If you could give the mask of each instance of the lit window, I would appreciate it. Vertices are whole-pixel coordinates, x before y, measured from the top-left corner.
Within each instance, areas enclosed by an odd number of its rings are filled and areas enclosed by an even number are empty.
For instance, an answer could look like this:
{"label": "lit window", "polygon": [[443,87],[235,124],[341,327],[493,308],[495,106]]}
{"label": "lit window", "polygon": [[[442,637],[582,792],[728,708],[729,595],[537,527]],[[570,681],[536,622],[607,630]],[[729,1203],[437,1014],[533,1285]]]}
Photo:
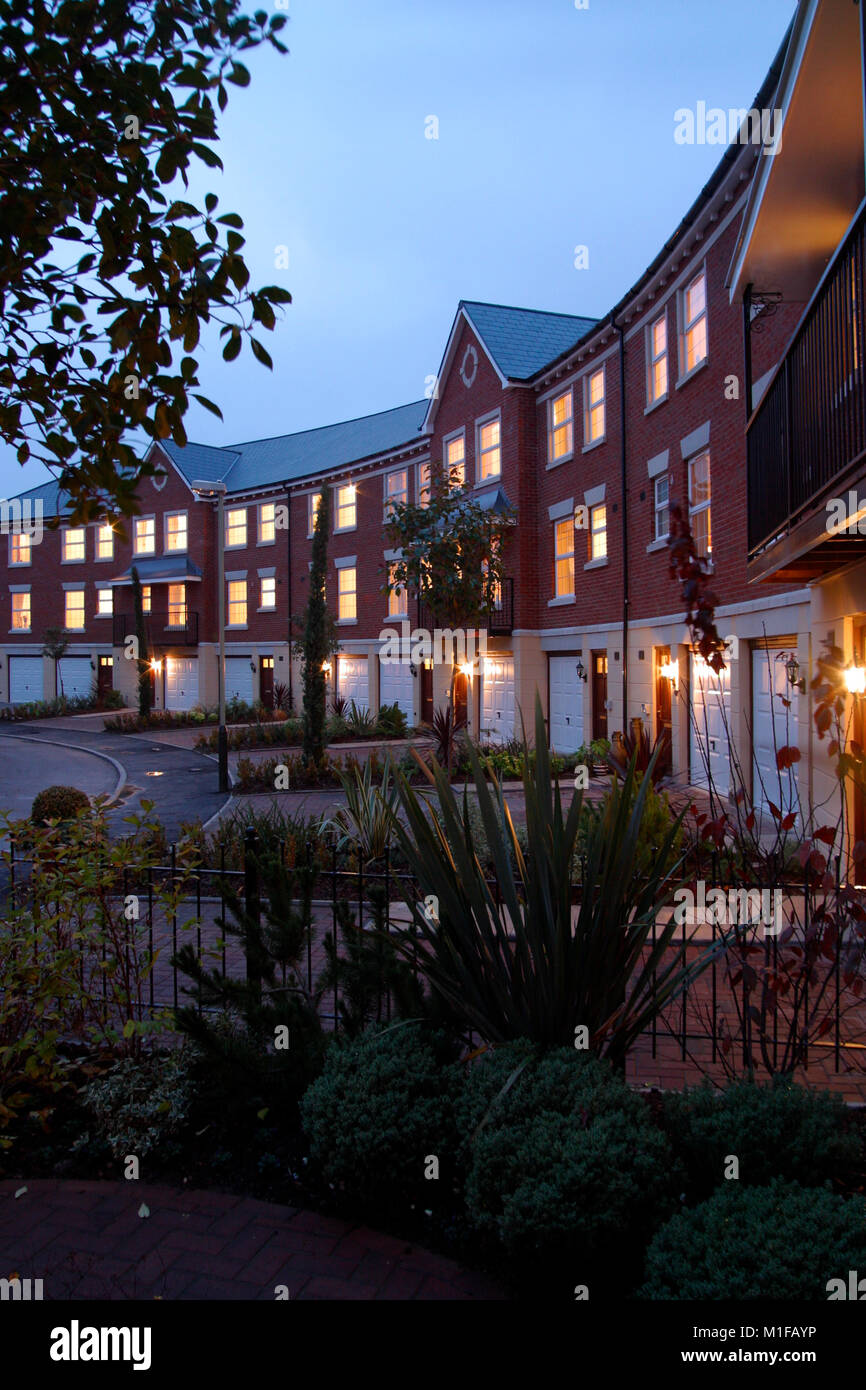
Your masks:
{"label": "lit window", "polygon": [[356,524],[356,489],[354,484],[348,484],[337,488],[337,513],[335,530],[340,531],[354,528]]}
{"label": "lit window", "polygon": [[155,553],[155,520],[152,516],[144,518],[135,518],[134,523],[134,553],[138,555]]}
{"label": "lit window", "polygon": [[83,630],[85,626],[85,593],[83,589],[65,590],[65,629],[70,630]]}
{"label": "lit window", "polygon": [[700,273],[686,289],[682,297],[683,337],[683,348],[681,368],[684,375],[691,371],[707,358],[707,349],[706,279],[704,272]]}
{"label": "lit window", "polygon": [[276,538],[276,508],[274,503],[263,503],[259,505],[258,516],[258,538],[260,545],[274,542]]}
{"label": "lit window", "polygon": [[260,584],[260,607],[263,609],[274,609],[276,606],[276,578],[272,576],[261,577]]}
{"label": "lit window", "polygon": [[338,570],[338,620],[354,620],[357,616],[357,572],[355,567],[343,567]]}
{"label": "lit window", "polygon": [[16,631],[31,630],[31,596],[29,591],[12,593],[12,629]]}
{"label": "lit window", "polygon": [[500,420],[498,419],[480,425],[478,442],[479,462],[479,474],[481,481],[501,475],[501,435]]}
{"label": "lit window", "polygon": [[462,431],[458,436],[445,442],[445,465],[449,488],[459,488],[465,486],[466,479],[465,472],[465,435]]}
{"label": "lit window", "polygon": [[113,613],[113,590],[110,588],[99,588],[97,591],[97,617],[110,617]]}
{"label": "lit window", "polygon": [[321,493],[309,494],[308,501],[308,537],[314,535],[315,524],[321,500]]}
{"label": "lit window", "polygon": [[[388,617],[403,617],[407,612],[406,590],[404,586],[397,588],[388,588]],[[389,584],[393,584],[396,567],[396,563],[389,563],[388,568],[388,576]]]}
{"label": "lit window", "polygon": [[183,627],[186,622],[186,586],[182,584],[170,584],[168,588],[168,604],[167,627]]}
{"label": "lit window", "polygon": [[13,566],[30,565],[32,560],[32,539],[30,535],[22,533],[11,533],[9,547],[9,563]]}
{"label": "lit window", "polygon": [[188,547],[188,524],[186,512],[167,514],[165,521],[165,548],[167,552],[185,552]]}
{"label": "lit window", "polygon": [[418,499],[419,505],[424,506],[429,504],[431,496],[431,464],[428,462],[419,464],[418,471]]}
{"label": "lit window", "polygon": [[408,503],[408,470],[403,469],[385,474],[385,488],[384,517],[387,522],[395,504]]}
{"label": "lit window", "polygon": [[247,542],[247,513],[245,508],[228,510],[225,519],[226,535],[225,542],[226,548],[234,548],[246,546]]}
{"label": "lit window", "polygon": [[142,609],[143,613],[147,614],[151,612],[152,602],[152,589],[150,585],[143,585],[141,590],[142,594]]}
{"label": "lit window", "polygon": [[245,580],[228,581],[228,626],[244,626],[247,622],[247,585]]}
{"label": "lit window", "polygon": [[572,392],[571,389],[549,402],[548,443],[548,462],[555,462],[565,458],[573,453],[573,415]]}
{"label": "lit window", "polygon": [[86,533],[85,528],[76,528],[63,531],[62,550],[62,558],[64,562],[77,561],[83,561],[86,557]]}
{"label": "lit window", "polygon": [[114,556],[114,531],[110,522],[99,523],[96,533],[96,559],[101,560],[112,560]]}
{"label": "lit window", "polygon": [[555,597],[574,596],[575,589],[574,519],[570,517],[565,520],[557,522],[555,526]]}
{"label": "lit window", "polygon": [[667,394],[668,386],[667,321],[665,313],[650,326],[648,333],[648,403],[653,404]]}
{"label": "lit window", "polygon": [[602,504],[591,508],[590,513],[590,526],[588,535],[589,561],[604,559],[607,555],[606,506]]}
{"label": "lit window", "polygon": [[655,540],[666,539],[669,535],[670,526],[669,495],[669,476],[665,474],[655,478],[654,485]]}
{"label": "lit window", "polygon": [[702,556],[710,557],[712,553],[710,461],[710,454],[706,451],[689,460],[689,504],[690,526],[697,553]]}
{"label": "lit window", "polygon": [[584,380],[585,403],[584,441],[587,446],[603,438],[605,434],[605,373],[603,367]]}

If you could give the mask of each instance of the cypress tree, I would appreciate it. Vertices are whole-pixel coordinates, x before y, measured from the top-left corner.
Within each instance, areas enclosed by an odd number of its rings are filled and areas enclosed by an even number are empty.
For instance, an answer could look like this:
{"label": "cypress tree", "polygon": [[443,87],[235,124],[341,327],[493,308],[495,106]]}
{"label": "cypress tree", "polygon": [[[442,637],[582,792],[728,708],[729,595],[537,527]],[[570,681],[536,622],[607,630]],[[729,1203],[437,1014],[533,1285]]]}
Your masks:
{"label": "cypress tree", "polygon": [[138,655],[138,698],[139,714],[143,719],[149,716],[151,708],[151,690],[149,661],[147,655],[147,639],[142,590],[137,568],[133,567],[131,572]]}
{"label": "cypress tree", "polygon": [[326,675],[322,668],[331,655],[331,625],[328,620],[326,597],[327,558],[330,510],[330,489],[323,486],[314,528],[309,598],[306,608],[303,648],[302,686],[303,690],[303,753],[306,760],[319,764],[323,758],[325,745],[326,699]]}

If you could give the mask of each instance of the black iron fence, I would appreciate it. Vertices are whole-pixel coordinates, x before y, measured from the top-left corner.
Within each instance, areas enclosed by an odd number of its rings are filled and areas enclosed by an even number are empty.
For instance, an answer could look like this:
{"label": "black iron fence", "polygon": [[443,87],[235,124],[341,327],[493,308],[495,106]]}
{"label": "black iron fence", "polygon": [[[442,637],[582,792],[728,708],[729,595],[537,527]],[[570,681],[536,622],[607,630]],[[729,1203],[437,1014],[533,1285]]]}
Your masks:
{"label": "black iron fence", "polygon": [[[835,1073],[866,1069],[866,936],[862,926],[863,892],[845,886],[837,859],[833,887],[817,889],[805,869],[802,879],[789,875],[745,887],[714,853],[685,885],[696,897],[694,912],[685,911],[667,947],[685,965],[712,949],[712,965],[654,1020],[639,1042],[645,1058],[664,1056],[742,1071],[754,1064],[772,1073],[781,1068],[793,1045],[799,1068],[816,1064]],[[193,944],[196,958],[225,977],[251,979],[251,936],[261,932],[267,909],[259,835],[251,828],[246,832],[241,867],[228,867],[224,848],[217,863],[194,862],[172,845],[164,863],[125,867],[113,888],[119,905],[133,898],[139,906],[122,949],[137,956],[143,983],[137,1001],[142,1017],[197,1001],[196,990],[174,960],[181,945]],[[424,900],[417,879],[387,852],[374,864],[352,863],[331,836],[291,847],[297,862],[314,866],[314,891],[309,899],[304,958],[294,964],[301,983],[316,998],[324,1026],[340,1028],[342,988],[337,974],[326,992],[319,987],[329,953],[341,953],[341,924],[349,911],[355,927],[363,933],[377,923],[388,933],[405,932],[416,979],[423,974],[423,943],[413,909]],[[21,908],[37,890],[33,861],[11,847],[6,902]],[[705,909],[719,890],[727,901],[750,893],[746,918],[719,920]],[[585,860],[575,859],[572,897],[576,913],[587,889]],[[243,933],[236,939],[223,930],[234,898],[243,904]],[[655,922],[646,948],[655,947],[674,909],[668,905]],[[372,1017],[390,1020],[393,999],[381,988]],[[501,884],[494,876],[486,880],[494,902],[502,908]],[[103,986],[114,965],[104,947],[101,965]],[[861,907],[849,907],[855,892]]]}
{"label": "black iron fence", "polygon": [[830,488],[840,483],[866,452],[866,293],[864,289],[864,263],[866,236],[866,206],[864,202],[817,288],[783,360],[749,422],[747,436],[748,476],[748,543],[751,556],[795,524],[800,517],[824,502]]}
{"label": "black iron fence", "polygon": [[[199,614],[184,605],[152,610],[144,614],[146,637],[149,648],[168,645],[197,646],[199,639]],[[128,638],[137,632],[135,613],[126,612],[113,614],[113,642],[115,646],[123,646]]]}

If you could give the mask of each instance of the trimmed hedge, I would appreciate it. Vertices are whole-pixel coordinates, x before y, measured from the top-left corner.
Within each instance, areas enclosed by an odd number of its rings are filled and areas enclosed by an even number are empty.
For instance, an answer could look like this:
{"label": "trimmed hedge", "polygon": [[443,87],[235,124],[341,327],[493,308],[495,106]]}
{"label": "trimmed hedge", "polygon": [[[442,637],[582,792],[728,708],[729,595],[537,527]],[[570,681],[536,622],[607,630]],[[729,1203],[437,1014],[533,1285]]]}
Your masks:
{"label": "trimmed hedge", "polygon": [[765,1187],[749,1187],[732,1180],[724,1185],[712,1198],[674,1217],[656,1234],[647,1251],[644,1283],[637,1296],[649,1300],[827,1300],[829,1279],[847,1279],[849,1270],[866,1271],[866,1197],[844,1199],[826,1189],[807,1188],[778,1179]]}
{"label": "trimmed hedge", "polygon": [[91,804],[90,799],[85,793],[74,787],[57,784],[40,791],[34,799],[31,810],[31,820],[38,825],[43,825],[52,820],[65,821],[74,819],[80,811],[90,810]]}

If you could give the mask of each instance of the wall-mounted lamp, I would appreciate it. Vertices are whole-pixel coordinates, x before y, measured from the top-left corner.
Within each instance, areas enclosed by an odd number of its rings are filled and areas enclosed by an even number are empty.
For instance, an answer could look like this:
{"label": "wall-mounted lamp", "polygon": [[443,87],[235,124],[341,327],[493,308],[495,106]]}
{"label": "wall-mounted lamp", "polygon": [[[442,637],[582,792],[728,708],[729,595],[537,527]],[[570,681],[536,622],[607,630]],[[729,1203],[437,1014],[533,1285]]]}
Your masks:
{"label": "wall-mounted lamp", "polygon": [[97,670],[96,669],[96,664],[95,662],[92,658],[90,661],[90,669],[93,671]]}
{"label": "wall-mounted lamp", "polygon": [[847,690],[851,695],[860,696],[866,694],[866,666],[861,666],[852,662],[845,670],[845,682]]}
{"label": "wall-mounted lamp", "polygon": [[419,669],[415,663],[410,660],[409,666],[411,675],[413,678],[417,678]]}
{"label": "wall-mounted lamp", "polygon": [[150,664],[151,669],[155,675],[162,672],[163,664],[161,660],[157,658],[152,658]]}
{"label": "wall-mounted lamp", "polygon": [[464,661],[459,664],[459,672],[468,679],[471,679],[473,672],[473,663],[469,661]]}
{"label": "wall-mounted lamp", "polygon": [[322,672],[327,676],[331,674],[332,668],[332,662],[325,660],[327,661],[323,661],[321,668]]}
{"label": "wall-mounted lamp", "polygon": [[257,670],[256,664],[254,660],[250,660],[250,666],[251,672],[255,673]]}
{"label": "wall-mounted lamp", "polygon": [[578,680],[586,682],[588,678],[586,670],[581,659],[579,659],[576,664],[576,672]]}
{"label": "wall-mounted lamp", "polygon": [[671,661],[660,664],[659,671],[659,675],[671,682],[672,693],[676,694],[677,690],[677,684],[679,672],[677,663]]}
{"label": "wall-mounted lamp", "polygon": [[798,689],[801,693],[805,693],[805,677],[800,677],[800,664],[795,654],[791,653],[785,663],[785,668],[788,682],[791,687]]}

